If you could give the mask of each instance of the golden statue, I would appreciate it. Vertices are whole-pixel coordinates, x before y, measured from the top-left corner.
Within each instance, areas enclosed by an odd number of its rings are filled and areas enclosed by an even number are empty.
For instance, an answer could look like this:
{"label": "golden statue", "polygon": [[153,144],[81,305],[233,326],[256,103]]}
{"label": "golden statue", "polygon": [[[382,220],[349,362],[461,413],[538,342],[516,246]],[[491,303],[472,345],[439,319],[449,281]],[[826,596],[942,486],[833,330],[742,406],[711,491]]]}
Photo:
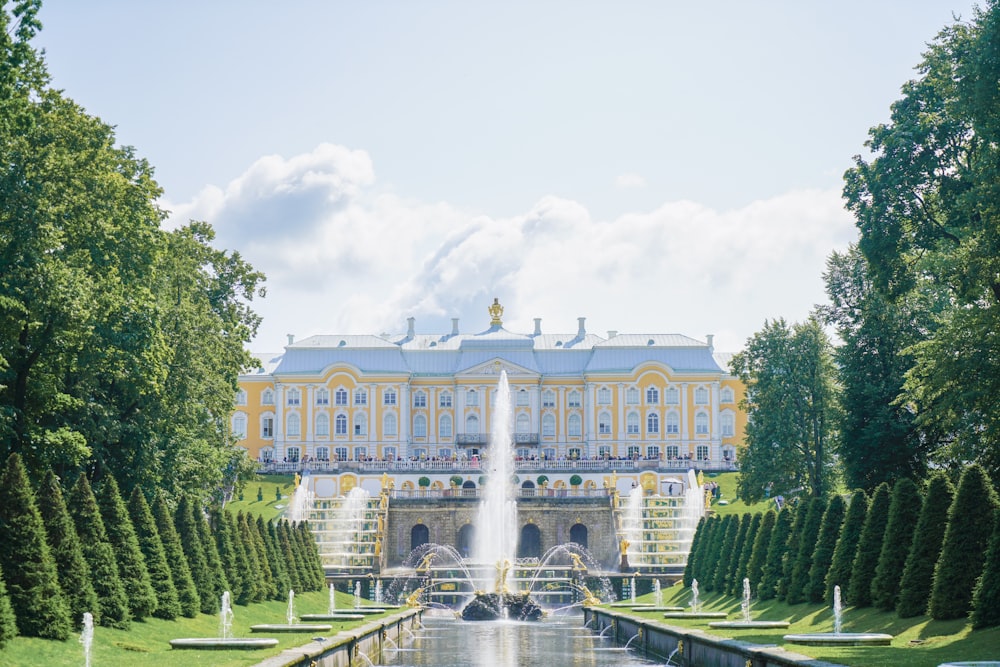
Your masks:
{"label": "golden statue", "polygon": [[502,317],[504,309],[499,303],[498,298],[494,298],[494,301],[492,305],[488,307],[488,311],[491,317],[491,326],[498,326],[502,325],[501,317]]}
{"label": "golden statue", "polygon": [[382,547],[380,538],[376,538],[375,545],[375,556],[378,557],[381,555],[381,549]]}
{"label": "golden statue", "polygon": [[602,604],[601,600],[596,596],[585,586],[581,584],[581,591],[584,596],[582,603],[585,606],[597,606]]}
{"label": "golden statue", "polygon": [[616,471],[613,470],[611,474],[611,480],[610,484],[611,488],[616,490],[617,488],[617,476]]}
{"label": "golden statue", "polygon": [[579,555],[574,553],[569,553],[570,557],[573,563],[572,569],[582,572],[587,572],[587,567],[582,561]]}
{"label": "golden statue", "polygon": [[500,593],[508,593],[509,591],[506,582],[508,573],[510,570],[512,565],[509,559],[505,559],[501,561],[496,564],[497,576],[495,588],[495,592]]}
{"label": "golden statue", "polygon": [[382,476],[381,477],[381,487],[383,491],[387,489],[388,488],[388,484],[389,478],[387,473],[383,472]]}
{"label": "golden statue", "polygon": [[406,602],[407,606],[412,607],[420,607],[421,603],[419,599],[424,592],[424,588],[418,588],[406,598]]}
{"label": "golden statue", "polygon": [[620,542],[620,550],[623,557],[626,553],[630,545],[630,541],[626,539],[622,539]]}
{"label": "golden statue", "polygon": [[294,476],[294,488],[296,489],[300,486],[301,477],[299,473],[295,473]]}
{"label": "golden statue", "polygon": [[383,515],[379,514],[377,517],[377,530],[380,535],[384,529],[384,522]]}
{"label": "golden statue", "polygon": [[429,553],[423,557],[421,563],[417,566],[416,571],[420,572],[421,571],[426,572],[429,568],[436,555],[435,553]]}

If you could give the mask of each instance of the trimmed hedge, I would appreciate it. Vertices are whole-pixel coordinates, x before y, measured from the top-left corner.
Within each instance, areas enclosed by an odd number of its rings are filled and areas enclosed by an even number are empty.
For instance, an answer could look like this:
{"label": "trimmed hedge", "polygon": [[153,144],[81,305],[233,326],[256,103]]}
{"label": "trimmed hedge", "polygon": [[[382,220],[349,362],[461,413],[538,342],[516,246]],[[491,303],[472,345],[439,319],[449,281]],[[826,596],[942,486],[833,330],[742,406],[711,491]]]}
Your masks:
{"label": "trimmed hedge", "polygon": [[866,519],[860,535],[857,552],[853,564],[850,587],[846,596],[847,602],[856,607],[871,607],[871,582],[875,574],[888,520],[890,497],[889,486],[883,482],[875,489]]}
{"label": "trimmed hedge", "polygon": [[859,489],[854,492],[848,505],[846,515],[838,538],[831,565],[826,577],[826,600],[832,600],[835,586],[840,586],[842,591],[849,591],[853,564],[862,529],[867,516],[869,501],[865,492]]}
{"label": "trimmed hedge", "polygon": [[844,499],[839,495],[834,495],[826,506],[813,553],[805,595],[809,602],[820,603],[825,600],[826,588],[826,578],[831,566],[838,538],[843,527],[846,510]]}
{"label": "trimmed hedge", "polygon": [[872,602],[877,608],[888,611],[895,609],[898,599],[900,583],[908,554],[912,545],[916,526],[921,512],[922,500],[919,490],[914,482],[906,477],[896,482],[893,489],[885,535],[880,554],[875,576],[871,583]]}
{"label": "trimmed hedge", "polygon": [[973,597],[973,604],[974,608],[971,617],[973,629],[981,629],[1000,625],[1000,510],[995,515],[994,526],[989,548],[986,555],[986,560],[983,573],[978,582]]}
{"label": "trimmed hedge", "polygon": [[948,511],[954,499],[955,489],[944,472],[938,471],[931,476],[923,502],[921,512],[914,534],[913,543],[908,554],[900,584],[900,589],[896,610],[900,618],[908,618],[925,614],[927,610],[929,597],[932,589],[935,566],[940,556],[947,524]]}

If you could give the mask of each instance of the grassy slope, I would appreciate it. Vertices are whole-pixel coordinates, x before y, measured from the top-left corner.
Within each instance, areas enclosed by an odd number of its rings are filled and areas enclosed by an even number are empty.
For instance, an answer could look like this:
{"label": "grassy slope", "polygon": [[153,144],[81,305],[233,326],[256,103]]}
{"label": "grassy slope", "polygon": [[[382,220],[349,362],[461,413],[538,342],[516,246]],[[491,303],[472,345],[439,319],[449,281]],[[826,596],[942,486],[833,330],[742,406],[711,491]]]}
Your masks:
{"label": "grassy slope", "polygon": [[[226,504],[226,509],[233,512],[243,511],[254,516],[262,515],[265,521],[282,515],[289,502],[294,490],[293,476],[275,475],[264,475],[248,482],[243,490],[243,500],[236,499]],[[262,500],[257,501],[258,489],[261,493]],[[281,499],[276,498],[278,489],[281,493]]]}

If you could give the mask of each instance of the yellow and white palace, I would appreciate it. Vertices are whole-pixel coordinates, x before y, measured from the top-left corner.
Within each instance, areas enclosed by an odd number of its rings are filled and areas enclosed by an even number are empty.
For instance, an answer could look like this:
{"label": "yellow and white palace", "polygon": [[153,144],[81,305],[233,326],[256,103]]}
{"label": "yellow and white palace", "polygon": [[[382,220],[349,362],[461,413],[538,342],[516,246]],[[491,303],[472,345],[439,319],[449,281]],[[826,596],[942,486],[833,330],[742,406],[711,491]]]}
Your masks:
{"label": "yellow and white palace", "polygon": [[419,334],[411,317],[405,335],[320,335],[289,342],[282,353],[258,355],[262,367],[241,376],[231,425],[239,444],[261,462],[292,463],[347,461],[471,461],[488,453],[493,403],[500,371],[507,372],[512,398],[514,445],[518,457],[525,460],[638,459],[676,467],[724,468],[736,460],[746,420],[739,406],[744,393],[742,382],[727,371],[728,356],[714,352],[712,336],[703,341],[678,334],[623,334],[610,331],[606,338],[586,331],[583,317],[575,334],[544,334],[538,318],[532,333],[515,333],[503,328],[501,305],[495,300],[489,308],[490,325],[478,334],[461,333],[456,319],[449,334]]}

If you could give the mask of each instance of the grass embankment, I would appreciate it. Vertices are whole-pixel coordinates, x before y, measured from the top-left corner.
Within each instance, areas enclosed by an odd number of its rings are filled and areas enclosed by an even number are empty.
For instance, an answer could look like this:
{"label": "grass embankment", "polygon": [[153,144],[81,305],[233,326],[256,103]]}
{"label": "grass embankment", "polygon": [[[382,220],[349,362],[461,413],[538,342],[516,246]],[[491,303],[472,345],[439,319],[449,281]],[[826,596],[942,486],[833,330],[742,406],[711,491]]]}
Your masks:
{"label": "grass embankment", "polygon": [[[279,645],[273,649],[220,651],[216,650],[173,650],[168,641],[179,638],[220,637],[220,620],[218,615],[200,615],[192,619],[183,618],[173,621],[154,619],[133,623],[129,631],[95,627],[90,664],[101,667],[171,667],[181,664],[220,667],[237,667],[254,665],[268,657],[309,642],[314,636],[330,637],[340,632],[389,615],[396,610],[389,610],[386,614],[368,616],[364,621],[328,622],[333,628],[325,632],[310,631],[298,633],[251,633],[250,625],[286,623],[287,603],[274,601],[234,607],[232,637],[265,637],[279,639]],[[40,665],[48,667],[78,667],[83,664],[83,646],[73,638],[65,642],[17,637],[0,651],[0,664],[9,667],[30,667]],[[329,595],[326,591],[298,594],[295,598],[295,614],[324,614],[328,611]],[[348,612],[354,604],[354,595],[337,591],[336,602],[339,611]]]}
{"label": "grass embankment", "polygon": [[[774,600],[753,605],[751,611],[753,620],[790,621],[790,628],[783,630],[731,630],[708,628],[709,620],[664,619],[662,612],[627,612],[632,615],[660,624],[702,630],[709,634],[765,645],[779,645],[791,651],[826,661],[854,667],[933,667],[951,661],[1000,660],[1000,628],[973,631],[967,621],[935,621],[926,616],[901,620],[895,613],[878,611],[870,608],[844,610],[842,632],[874,632],[891,634],[894,638],[890,647],[828,647],[787,644],[781,639],[783,635],[793,633],[833,632],[833,615],[830,607],[802,604],[791,606]],[[702,610],[728,612],[730,620],[739,620],[741,616],[740,600],[731,596],[707,595],[702,600]],[[662,591],[662,605],[689,606],[690,590],[679,584]],[[636,603],[656,603],[654,593],[638,597]]]}
{"label": "grass embankment", "polygon": [[[289,503],[294,492],[294,477],[289,475],[262,475],[247,482],[242,493],[243,499],[235,498],[226,505],[227,510],[235,513],[241,511],[248,513],[255,517],[262,516],[265,521],[282,516]],[[258,491],[261,499],[258,501]],[[278,498],[278,491],[282,494]]]}
{"label": "grass embankment", "polygon": [[714,482],[719,485],[721,494],[719,499],[712,502],[711,509],[720,515],[762,512],[775,507],[772,500],[761,501],[748,506],[743,500],[738,500],[736,492],[738,473],[729,472],[727,473],[704,473],[704,483]]}

